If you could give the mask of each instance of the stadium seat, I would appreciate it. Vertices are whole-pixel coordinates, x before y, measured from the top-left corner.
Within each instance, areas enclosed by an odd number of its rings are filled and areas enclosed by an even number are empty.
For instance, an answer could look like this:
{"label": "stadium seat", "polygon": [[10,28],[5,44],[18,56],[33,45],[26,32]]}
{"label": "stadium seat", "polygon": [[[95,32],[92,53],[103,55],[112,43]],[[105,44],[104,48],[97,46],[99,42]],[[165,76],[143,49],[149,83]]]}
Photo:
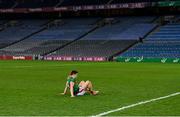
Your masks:
{"label": "stadium seat", "polygon": [[175,23],[176,24],[169,24],[162,26],[156,31],[147,37],[146,41],[142,44],[139,44],[133,47],[124,53],[119,56],[126,57],[140,57],[157,58],[179,58],[180,56],[180,25]]}

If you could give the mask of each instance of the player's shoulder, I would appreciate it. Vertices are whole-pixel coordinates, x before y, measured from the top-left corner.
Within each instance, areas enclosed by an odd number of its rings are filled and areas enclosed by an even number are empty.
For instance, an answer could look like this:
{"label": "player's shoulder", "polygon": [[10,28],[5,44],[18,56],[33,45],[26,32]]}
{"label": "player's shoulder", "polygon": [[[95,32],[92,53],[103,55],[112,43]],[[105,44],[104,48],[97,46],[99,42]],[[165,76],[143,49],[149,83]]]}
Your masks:
{"label": "player's shoulder", "polygon": [[70,81],[74,82],[76,80],[72,77],[70,77],[67,79],[70,83]]}

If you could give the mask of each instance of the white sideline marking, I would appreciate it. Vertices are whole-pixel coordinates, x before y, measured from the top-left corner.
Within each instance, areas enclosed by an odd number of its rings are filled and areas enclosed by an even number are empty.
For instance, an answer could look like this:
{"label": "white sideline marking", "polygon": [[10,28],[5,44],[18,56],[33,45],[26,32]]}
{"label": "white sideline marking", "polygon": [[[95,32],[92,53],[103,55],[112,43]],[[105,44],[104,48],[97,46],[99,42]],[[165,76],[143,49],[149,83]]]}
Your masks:
{"label": "white sideline marking", "polygon": [[180,94],[180,92],[178,92],[165,96],[161,97],[148,100],[139,102],[137,103],[126,106],[125,106],[115,109],[105,112],[95,115],[96,116],[102,116],[107,115],[111,113],[124,110],[130,108],[140,105],[141,105],[152,102],[164,99],[171,97],[176,96]]}

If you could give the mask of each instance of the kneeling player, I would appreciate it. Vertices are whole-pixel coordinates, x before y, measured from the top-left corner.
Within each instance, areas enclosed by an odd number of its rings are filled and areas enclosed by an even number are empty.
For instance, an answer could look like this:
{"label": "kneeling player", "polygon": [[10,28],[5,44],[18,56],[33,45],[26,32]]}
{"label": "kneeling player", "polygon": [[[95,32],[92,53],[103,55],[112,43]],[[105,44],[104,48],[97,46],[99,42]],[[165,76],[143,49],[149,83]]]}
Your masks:
{"label": "kneeling player", "polygon": [[93,95],[97,95],[99,91],[95,91],[91,89],[93,88],[91,81],[82,81],[78,84],[76,81],[76,80],[78,73],[77,71],[72,71],[68,77],[64,91],[65,92],[61,94],[65,95],[66,93],[68,88],[70,89],[71,97],[80,96],[84,95],[85,93],[89,93]]}

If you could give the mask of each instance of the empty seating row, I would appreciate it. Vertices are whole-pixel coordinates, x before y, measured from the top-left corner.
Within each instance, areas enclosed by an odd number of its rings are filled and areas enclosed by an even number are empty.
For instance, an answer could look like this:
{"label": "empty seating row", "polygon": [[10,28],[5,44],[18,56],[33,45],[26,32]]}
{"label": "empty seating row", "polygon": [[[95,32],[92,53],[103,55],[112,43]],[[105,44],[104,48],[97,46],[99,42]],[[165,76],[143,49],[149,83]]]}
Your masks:
{"label": "empty seating row", "polygon": [[8,27],[1,31],[0,32],[0,43],[9,44],[22,39],[29,35],[31,35],[31,34],[40,30],[45,27],[42,25],[48,21],[49,20],[21,20],[17,21],[11,21],[9,25],[12,25]]}
{"label": "empty seating row", "polygon": [[31,56],[34,55],[40,55],[45,54],[45,53],[55,49],[63,45],[64,45],[70,41],[54,40],[35,40],[37,41],[33,40],[29,40],[31,41],[27,41],[16,44],[6,48],[0,50],[0,55],[27,55]]}
{"label": "empty seating row", "polygon": [[[88,18],[84,19],[78,18],[80,19],[63,19],[58,25],[57,20],[53,20],[55,21],[50,23],[52,24],[47,29],[36,34],[24,40],[12,45],[2,49],[0,49],[1,54],[6,55],[8,54],[13,55],[11,54],[17,55],[21,55],[25,54],[32,55],[41,55],[62,46],[63,45],[65,45],[71,41],[73,41],[79,37],[83,35],[96,26],[96,20],[97,22],[98,18]],[[20,26],[20,29],[21,27],[23,31],[27,31],[28,34],[29,32],[29,27],[32,31],[34,28],[34,26],[41,24],[37,21],[38,22],[33,22],[32,25],[28,26],[22,25],[25,27]],[[12,36],[6,36],[6,38],[10,38]],[[22,35],[21,32],[17,31]],[[16,38],[18,37],[16,36],[15,36]],[[0,36],[1,38],[1,33]]]}
{"label": "empty seating row", "polygon": [[146,38],[149,40],[180,40],[180,24],[169,24],[164,26],[163,26],[158,29],[160,30],[158,30],[151,35],[150,35]]}
{"label": "empty seating row", "polygon": [[35,39],[46,40],[50,39],[53,40],[73,40],[77,38],[91,30],[91,29],[95,27],[95,25],[94,25],[98,19],[96,18],[88,18],[84,19],[68,19],[60,21],[64,24],[60,25],[55,26],[57,25],[55,25],[51,27],[50,27],[46,30],[35,35],[31,37],[31,39]]}
{"label": "empty seating row", "polygon": [[[46,30],[40,32],[31,36],[24,40],[2,49],[0,49],[0,54],[6,55],[10,54],[11,55],[42,55],[46,53],[50,52],[63,46],[66,45],[65,47],[54,52],[51,54],[63,56],[69,55],[74,56],[100,56],[107,57],[112,55],[125,49],[136,42],[137,42],[138,38],[143,36],[149,32],[152,28],[156,26],[156,25],[150,22],[156,17],[117,17],[111,19],[115,22],[108,24],[108,23],[104,26],[99,28],[83,37],[80,37],[99,25],[97,22],[104,20],[99,20],[99,18],[95,18],[61,19],[55,20],[52,22],[48,23]],[[19,39],[25,35],[27,35],[36,29],[40,27],[44,27],[44,22],[40,21],[23,21],[18,23],[13,27],[11,27],[0,33],[0,37],[6,37],[1,40],[10,41]],[[12,32],[12,28],[16,28],[16,30],[13,30],[14,32],[18,32],[14,35],[6,35],[11,31]],[[73,41],[77,39],[81,39],[69,45],[66,44]],[[10,30],[7,34],[7,30]],[[3,41],[4,45],[5,41]]]}
{"label": "empty seating row", "polygon": [[80,40],[76,42],[69,45],[64,48],[54,52],[54,53],[50,54],[55,56],[57,55],[60,56],[82,57],[109,57],[125,49],[129,46],[136,42],[137,41],[130,40],[126,40],[122,41],[118,40]]}
{"label": "empty seating row", "polygon": [[133,47],[127,51],[120,55],[120,56],[125,57],[140,57],[157,58],[179,58],[180,56],[180,25],[177,23],[173,23],[175,24],[169,24],[162,26],[161,26],[151,34],[147,37],[145,42],[141,44],[139,44]]}
{"label": "empty seating row", "polygon": [[147,41],[142,44],[139,44],[133,47],[126,52],[120,55],[120,56],[125,57],[140,57],[157,58],[180,58],[180,40],[179,42],[171,41]]}
{"label": "empty seating row", "polygon": [[154,28],[156,27],[156,24],[151,23],[151,21],[156,17],[120,17],[119,19],[118,17],[118,22],[113,24],[106,25],[103,27],[98,29],[87,36],[84,38],[91,40],[125,40],[137,40],[141,37],[143,37]]}

